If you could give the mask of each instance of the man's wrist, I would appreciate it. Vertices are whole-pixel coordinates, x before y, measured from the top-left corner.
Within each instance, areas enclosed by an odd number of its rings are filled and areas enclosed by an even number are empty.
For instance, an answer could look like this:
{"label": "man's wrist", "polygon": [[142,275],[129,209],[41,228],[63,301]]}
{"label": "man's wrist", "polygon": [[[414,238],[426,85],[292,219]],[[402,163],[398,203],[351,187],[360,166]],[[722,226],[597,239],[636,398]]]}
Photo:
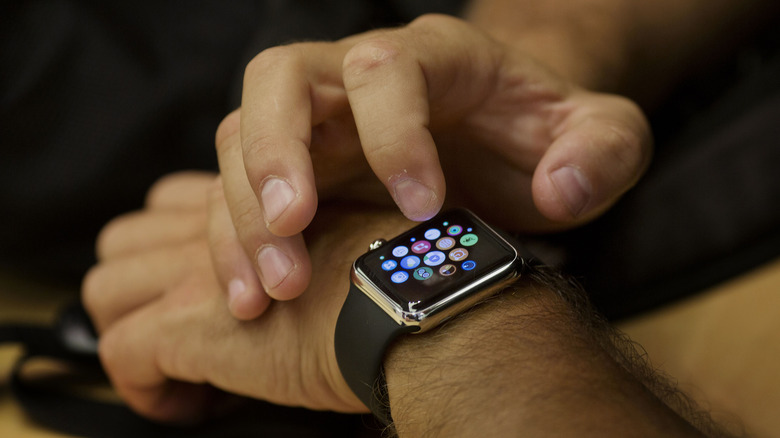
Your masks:
{"label": "man's wrist", "polygon": [[[424,334],[406,336],[395,343],[388,352],[385,361],[385,375],[392,417],[399,436],[428,436],[433,430],[444,436],[457,436],[457,432],[465,436],[479,436],[474,433],[469,433],[455,417],[462,415],[483,404],[485,400],[496,401],[495,381],[488,370],[495,367],[496,355],[491,353],[495,350],[507,356],[502,359],[510,360],[515,353],[510,345],[499,346],[494,343],[495,338],[491,332],[522,317],[524,310],[530,312],[534,298],[531,292],[525,295],[526,290],[519,288],[510,293],[511,297],[499,295],[454,318],[432,331]],[[516,301],[529,302],[528,308],[519,305]],[[509,301],[514,302],[509,307],[503,304]],[[451,425],[460,430],[448,430]]]}
{"label": "man's wrist", "polygon": [[503,292],[429,333],[407,336],[392,346],[385,360],[385,371],[391,411],[399,436],[509,436],[522,430],[531,435],[557,436],[590,430],[597,436],[621,435],[631,431],[668,436],[695,436],[697,431],[650,392],[610,350],[610,338],[602,333],[597,320],[590,326],[590,309],[582,296],[572,295],[564,279],[547,277],[540,282],[523,279]]}

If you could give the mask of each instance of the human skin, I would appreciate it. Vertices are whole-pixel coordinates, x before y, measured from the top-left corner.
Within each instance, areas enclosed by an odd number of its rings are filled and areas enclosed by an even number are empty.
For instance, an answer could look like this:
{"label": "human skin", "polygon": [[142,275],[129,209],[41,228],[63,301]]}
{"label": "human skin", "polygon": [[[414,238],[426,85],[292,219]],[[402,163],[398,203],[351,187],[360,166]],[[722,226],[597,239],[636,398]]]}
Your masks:
{"label": "human skin", "polygon": [[[85,298],[102,333],[101,355],[119,391],[140,413],[163,420],[192,420],[209,405],[205,383],[231,391],[284,403],[345,411],[364,410],[363,406],[343,390],[347,387],[333,369],[332,354],[324,345],[321,329],[307,339],[306,348],[290,349],[290,345],[301,346],[295,334],[300,328],[288,320],[302,312],[322,328],[334,321],[318,313],[309,315],[314,298],[302,297],[294,301],[274,304],[262,320],[241,323],[225,317],[226,300],[235,316],[249,320],[263,312],[270,303],[260,282],[254,274],[256,249],[264,245],[288,245],[269,227],[258,238],[241,226],[225,227],[226,223],[244,220],[249,225],[265,222],[263,210],[257,203],[257,189],[246,179],[243,158],[244,150],[225,141],[228,137],[241,146],[241,114],[235,113],[224,122],[217,139],[221,154],[228,150],[232,159],[220,160],[225,179],[236,178],[236,191],[224,195],[241,207],[230,215],[224,208],[209,219],[203,208],[204,201],[159,189],[150,199],[150,211],[113,223],[100,240],[101,263],[85,281]],[[368,193],[352,193],[343,187],[357,187],[356,181],[370,181],[374,176],[362,159],[362,151],[355,143],[358,133],[350,113],[335,111],[335,117],[324,120],[312,118],[310,153],[323,153],[327,159],[311,161],[312,170],[321,198],[345,197],[383,204],[376,194],[381,185],[367,183]],[[306,259],[295,263],[296,275],[285,277],[284,281],[298,279],[293,288],[306,288],[310,274],[318,282],[323,274]],[[637,387],[628,385],[638,391],[620,400],[634,400],[633,395],[640,396],[641,403],[683,432],[688,429]],[[348,224],[349,229],[375,231],[369,240],[394,227],[382,219],[383,227],[373,230],[365,226],[371,222],[366,216]],[[326,80],[323,87],[325,102],[345,103],[343,90]],[[236,279],[243,281],[243,305],[219,293],[222,288],[229,290]],[[339,299],[318,289],[316,305],[332,312]],[[388,374],[392,401],[394,391],[406,387],[396,385],[398,375],[389,363]],[[636,107],[624,100],[586,93],[587,97],[606,98],[626,111]],[[253,383],[246,377],[256,373],[258,363],[271,379]],[[324,250],[314,250],[317,231],[316,226],[308,234],[312,260]],[[545,60],[557,74],[564,77],[569,69]],[[209,220],[212,226],[210,245],[203,236],[204,226]],[[297,376],[285,375],[301,363],[307,368]],[[400,414],[398,427],[416,422]],[[248,249],[242,246],[241,236],[255,239]],[[396,401],[397,412],[423,412],[418,409],[406,409]],[[335,149],[335,158],[327,155],[333,145],[345,145],[344,149]],[[551,412],[561,412],[562,405],[547,405]],[[541,376],[525,376],[522,380],[542,381]],[[463,350],[450,351],[454,357],[464,357]],[[445,386],[464,379],[457,378],[441,382]],[[421,400],[430,403],[426,409],[434,409],[436,400]],[[472,161],[482,158],[482,154],[468,154]],[[204,359],[204,351],[221,353]],[[353,163],[358,170],[354,175],[347,171]],[[606,365],[596,354],[593,364]],[[548,344],[555,345],[562,339],[551,337]],[[540,67],[535,60],[521,65]],[[280,293],[277,298],[289,298],[296,295]],[[279,381],[287,383],[283,392],[277,385]],[[448,138],[432,132],[432,139]],[[505,377],[517,380],[510,369]],[[217,254],[209,263],[205,254]],[[447,394],[440,394],[438,401],[449,399]],[[370,48],[371,39],[359,41]],[[614,378],[620,381],[629,377],[619,374]],[[499,198],[504,208],[509,198]],[[582,91],[574,86],[572,94],[577,95]],[[407,224],[398,217],[398,228]],[[453,141],[452,150],[457,152],[458,142]],[[533,56],[543,61],[544,52]],[[599,77],[588,72],[583,78]],[[521,307],[516,317],[529,309]],[[182,185],[193,189],[193,182]],[[169,224],[159,228],[150,224]],[[325,47],[314,45],[315,52]],[[444,172],[449,168],[443,159]],[[437,148],[446,143],[436,141]],[[320,173],[317,166],[325,167]]]}
{"label": "human skin", "polygon": [[[231,226],[221,186],[212,175],[186,174],[167,178],[152,189],[145,210],[117,219],[99,236],[100,261],[84,282],[84,301],[100,333],[99,354],[110,379],[123,399],[139,413],[155,420],[192,423],[219,409],[213,388],[282,404],[346,412],[366,412],[366,408],[349,389],[337,365],[333,340],[337,315],[347,294],[349,265],[378,236],[392,237],[413,224],[391,209],[341,203],[326,205],[306,232],[313,262],[312,281],[306,294],[294,300],[273,303],[262,318],[242,322],[231,315],[213,269],[208,243],[215,230]],[[592,436],[701,436],[696,429],[655,396],[631,371],[636,369],[617,361],[610,338],[600,331],[586,306],[571,304],[555,283],[529,279],[429,334],[407,336],[392,346],[385,363],[389,401],[399,436],[474,436],[475,432],[499,437],[517,433]]]}
{"label": "human skin", "polygon": [[[222,168],[242,169],[246,176],[225,183],[238,241],[224,250],[225,267],[218,267],[223,287],[230,292],[234,315],[248,320],[261,314],[269,298],[288,299],[299,295],[308,282],[309,258],[299,234],[314,216],[318,200],[344,197],[398,205],[407,218],[421,220],[430,217],[445,203],[464,205],[512,231],[548,231],[581,225],[599,215],[634,184],[648,164],[652,143],[642,113],[628,101],[583,91],[588,90],[621,94],[650,109],[663,100],[680,79],[730,51],[780,9],[775,2],[720,0],[711,1],[565,0],[478,0],[470,2],[462,21],[427,15],[399,29],[366,33],[332,43],[296,44],[263,51],[247,67],[241,115],[228,116],[227,126],[240,117],[242,154],[219,153]],[[238,163],[226,164],[227,156]]]}
{"label": "human skin", "polygon": [[230,292],[232,310],[237,317],[248,320],[261,314],[268,301],[263,294],[282,300],[297,297],[308,283],[309,259],[300,233],[312,219],[319,199],[357,199],[381,205],[397,204],[408,219],[421,220],[431,217],[446,203],[468,207],[487,219],[512,231],[549,231],[576,226],[602,213],[636,182],[650,161],[651,143],[648,125],[639,108],[627,99],[587,91],[563,79],[528,56],[495,39],[461,19],[426,15],[401,28],[371,32],[332,43],[305,43],[267,49],[246,67],[242,108],[225,119],[217,135],[217,150],[227,199],[236,232],[236,242],[229,248],[222,248],[224,264],[217,267],[224,288]]}

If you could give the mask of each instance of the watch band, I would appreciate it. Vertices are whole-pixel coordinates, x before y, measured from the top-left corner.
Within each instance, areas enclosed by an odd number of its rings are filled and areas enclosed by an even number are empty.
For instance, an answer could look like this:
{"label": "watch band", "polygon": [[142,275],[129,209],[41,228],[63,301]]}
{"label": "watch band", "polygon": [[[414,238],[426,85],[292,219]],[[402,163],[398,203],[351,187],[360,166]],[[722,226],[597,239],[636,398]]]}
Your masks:
{"label": "watch band", "polygon": [[338,364],[351,389],[379,420],[388,425],[391,421],[388,403],[377,398],[378,390],[382,390],[380,383],[384,355],[391,342],[400,335],[417,331],[418,327],[400,325],[393,320],[354,284],[350,283],[349,291],[336,325],[335,348]]}

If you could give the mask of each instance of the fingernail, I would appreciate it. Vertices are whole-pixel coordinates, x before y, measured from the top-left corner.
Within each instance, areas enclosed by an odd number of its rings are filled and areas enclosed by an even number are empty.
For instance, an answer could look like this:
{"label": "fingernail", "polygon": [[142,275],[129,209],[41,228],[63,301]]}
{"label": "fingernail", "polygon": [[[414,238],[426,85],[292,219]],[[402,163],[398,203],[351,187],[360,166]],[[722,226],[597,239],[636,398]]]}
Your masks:
{"label": "fingernail", "polygon": [[264,285],[267,289],[276,287],[283,281],[292,270],[294,265],[291,259],[278,248],[271,246],[266,246],[258,252],[257,258],[257,262],[260,269]]}
{"label": "fingernail", "polygon": [[287,208],[297,196],[296,192],[292,188],[286,181],[278,178],[270,178],[263,183],[261,194],[265,221],[268,223],[274,222]]}
{"label": "fingernail", "polygon": [[579,169],[569,166],[564,166],[550,173],[550,177],[560,197],[572,215],[576,218],[584,212],[591,198],[592,192],[592,187],[588,179]]}
{"label": "fingernail", "polygon": [[397,183],[394,187],[394,197],[405,216],[413,220],[426,220],[431,218],[437,212],[431,211],[436,205],[436,194],[429,188],[415,180],[407,179]]}
{"label": "fingernail", "polygon": [[238,278],[234,278],[229,282],[228,287],[228,302],[231,307],[237,299],[246,292],[246,284],[242,280]]}

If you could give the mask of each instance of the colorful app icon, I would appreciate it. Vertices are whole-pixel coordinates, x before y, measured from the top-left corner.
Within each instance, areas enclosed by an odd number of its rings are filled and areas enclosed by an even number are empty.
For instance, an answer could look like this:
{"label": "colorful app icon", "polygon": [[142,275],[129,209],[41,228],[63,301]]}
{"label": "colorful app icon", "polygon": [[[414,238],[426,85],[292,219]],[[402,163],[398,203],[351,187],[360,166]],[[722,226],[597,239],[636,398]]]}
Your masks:
{"label": "colorful app icon", "polygon": [[448,226],[447,233],[451,236],[456,236],[462,233],[462,227],[459,225],[453,225],[449,227]]}
{"label": "colorful app icon", "polygon": [[463,260],[468,257],[468,253],[469,254],[467,250],[463,248],[456,248],[449,253],[449,258],[454,261],[459,261]]}
{"label": "colorful app icon", "polygon": [[464,262],[463,262],[461,266],[462,269],[466,271],[468,271],[473,270],[476,266],[476,262],[472,260],[468,260]]}
{"label": "colorful app icon", "polygon": [[425,280],[431,277],[433,273],[432,269],[428,267],[419,267],[413,271],[413,275],[415,279],[420,280]]}
{"label": "colorful app icon", "polygon": [[433,228],[428,230],[424,233],[424,237],[429,240],[434,240],[440,237],[441,234],[440,230],[436,229],[437,228]]}
{"label": "colorful app icon", "polygon": [[420,265],[420,258],[416,256],[412,255],[410,255],[403,258],[400,263],[401,267],[407,269],[413,269]]}
{"label": "colorful app icon", "polygon": [[425,253],[426,252],[431,249],[431,243],[425,240],[421,240],[419,241],[414,243],[411,247],[412,252],[419,254]]}
{"label": "colorful app icon", "polygon": [[408,248],[404,246],[396,246],[392,251],[393,256],[398,257],[402,257],[408,254]]}
{"label": "colorful app icon", "polygon": [[477,235],[473,234],[464,234],[460,239],[460,241],[461,245],[466,246],[472,246],[478,242],[478,238]]}
{"label": "colorful app icon", "polygon": [[409,276],[408,272],[402,271],[397,271],[391,275],[391,280],[392,282],[397,284],[402,283],[408,280]]}
{"label": "colorful app icon", "polygon": [[452,264],[445,264],[439,268],[439,273],[444,276],[449,276],[455,273],[456,271],[456,267]]}
{"label": "colorful app icon", "polygon": [[456,242],[454,238],[448,237],[443,237],[436,242],[436,246],[438,249],[446,251],[454,247]]}
{"label": "colorful app icon", "polygon": [[390,271],[394,270],[397,266],[398,265],[396,261],[394,260],[388,260],[384,262],[383,261],[382,265],[382,269],[386,271]]}
{"label": "colorful app icon", "polygon": [[440,251],[432,251],[424,255],[423,261],[425,265],[432,266],[438,266],[446,260],[446,257],[444,253]]}

